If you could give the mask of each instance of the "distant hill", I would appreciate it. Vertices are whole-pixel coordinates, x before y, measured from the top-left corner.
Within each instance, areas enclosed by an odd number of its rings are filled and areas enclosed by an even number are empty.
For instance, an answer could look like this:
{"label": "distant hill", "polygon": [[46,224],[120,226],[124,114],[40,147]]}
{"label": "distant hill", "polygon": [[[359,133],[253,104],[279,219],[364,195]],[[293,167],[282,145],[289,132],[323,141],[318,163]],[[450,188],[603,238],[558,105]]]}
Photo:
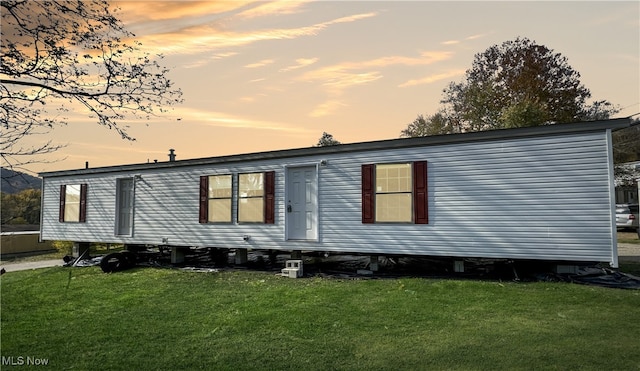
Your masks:
{"label": "distant hill", "polygon": [[41,189],[42,180],[40,178],[29,175],[21,172],[15,171],[3,167],[0,169],[1,175],[1,191],[4,193],[17,193],[23,190],[28,189]]}

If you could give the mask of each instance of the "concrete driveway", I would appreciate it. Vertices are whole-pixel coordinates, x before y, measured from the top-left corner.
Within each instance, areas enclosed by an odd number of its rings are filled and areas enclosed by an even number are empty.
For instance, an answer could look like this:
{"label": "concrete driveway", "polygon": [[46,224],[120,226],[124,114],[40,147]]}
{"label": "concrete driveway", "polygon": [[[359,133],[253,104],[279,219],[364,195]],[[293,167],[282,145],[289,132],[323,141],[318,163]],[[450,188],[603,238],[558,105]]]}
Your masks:
{"label": "concrete driveway", "polygon": [[7,272],[19,271],[24,270],[44,268],[50,267],[61,266],[65,263],[62,259],[57,259],[53,260],[34,261],[26,262],[14,262],[16,263],[8,262],[1,262],[0,267],[4,269],[6,273]]}
{"label": "concrete driveway", "polygon": [[618,243],[618,253],[620,262],[640,262],[640,244],[630,244]]}

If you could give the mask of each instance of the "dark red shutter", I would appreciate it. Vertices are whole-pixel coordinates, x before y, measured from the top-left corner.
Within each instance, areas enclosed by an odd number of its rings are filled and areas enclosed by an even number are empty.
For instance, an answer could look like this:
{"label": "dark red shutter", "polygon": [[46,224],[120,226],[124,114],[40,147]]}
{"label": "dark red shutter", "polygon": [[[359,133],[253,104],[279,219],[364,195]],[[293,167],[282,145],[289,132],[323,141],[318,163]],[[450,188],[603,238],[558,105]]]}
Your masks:
{"label": "dark red shutter", "polygon": [[66,185],[61,185],[60,188],[60,197],[59,218],[59,222],[64,222],[65,210],[66,189]]}
{"label": "dark red shutter", "polygon": [[201,176],[200,179],[199,203],[199,223],[208,223],[208,176]]}
{"label": "dark red shutter", "polygon": [[419,161],[413,163],[413,176],[414,210],[414,224],[428,224],[428,203],[427,180],[427,161]]}
{"label": "dark red shutter", "polygon": [[362,166],[362,172],[361,176],[362,188],[362,223],[375,223],[375,202],[374,179],[374,164],[367,164]]}
{"label": "dark red shutter", "polygon": [[265,199],[264,208],[264,222],[267,224],[275,224],[275,171],[266,172],[264,178]]}
{"label": "dark red shutter", "polygon": [[80,205],[79,218],[79,222],[83,223],[86,222],[86,210],[87,188],[87,184],[81,184],[80,187]]}

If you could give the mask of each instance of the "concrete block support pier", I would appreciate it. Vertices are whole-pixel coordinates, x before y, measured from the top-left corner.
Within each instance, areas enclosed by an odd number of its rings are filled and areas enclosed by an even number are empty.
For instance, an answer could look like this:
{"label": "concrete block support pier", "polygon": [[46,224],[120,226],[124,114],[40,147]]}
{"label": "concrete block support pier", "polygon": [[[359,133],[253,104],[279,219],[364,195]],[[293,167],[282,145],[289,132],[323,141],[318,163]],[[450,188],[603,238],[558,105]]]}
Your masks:
{"label": "concrete block support pier", "polygon": [[72,255],[75,259],[80,257],[85,258],[89,258],[90,256],[90,243],[88,242],[74,242],[72,248]]}
{"label": "concrete block support pier", "polygon": [[245,264],[248,262],[248,254],[247,249],[236,249],[234,263],[238,265]]}

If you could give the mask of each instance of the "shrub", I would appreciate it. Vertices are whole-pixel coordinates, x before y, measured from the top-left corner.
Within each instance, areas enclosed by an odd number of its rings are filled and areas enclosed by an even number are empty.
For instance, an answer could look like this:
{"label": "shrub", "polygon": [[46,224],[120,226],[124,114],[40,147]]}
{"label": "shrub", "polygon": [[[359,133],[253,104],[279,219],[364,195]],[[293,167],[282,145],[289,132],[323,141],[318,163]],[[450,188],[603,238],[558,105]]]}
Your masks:
{"label": "shrub", "polygon": [[72,249],[73,243],[70,241],[52,241],[52,246],[59,252],[70,255],[72,253]]}

